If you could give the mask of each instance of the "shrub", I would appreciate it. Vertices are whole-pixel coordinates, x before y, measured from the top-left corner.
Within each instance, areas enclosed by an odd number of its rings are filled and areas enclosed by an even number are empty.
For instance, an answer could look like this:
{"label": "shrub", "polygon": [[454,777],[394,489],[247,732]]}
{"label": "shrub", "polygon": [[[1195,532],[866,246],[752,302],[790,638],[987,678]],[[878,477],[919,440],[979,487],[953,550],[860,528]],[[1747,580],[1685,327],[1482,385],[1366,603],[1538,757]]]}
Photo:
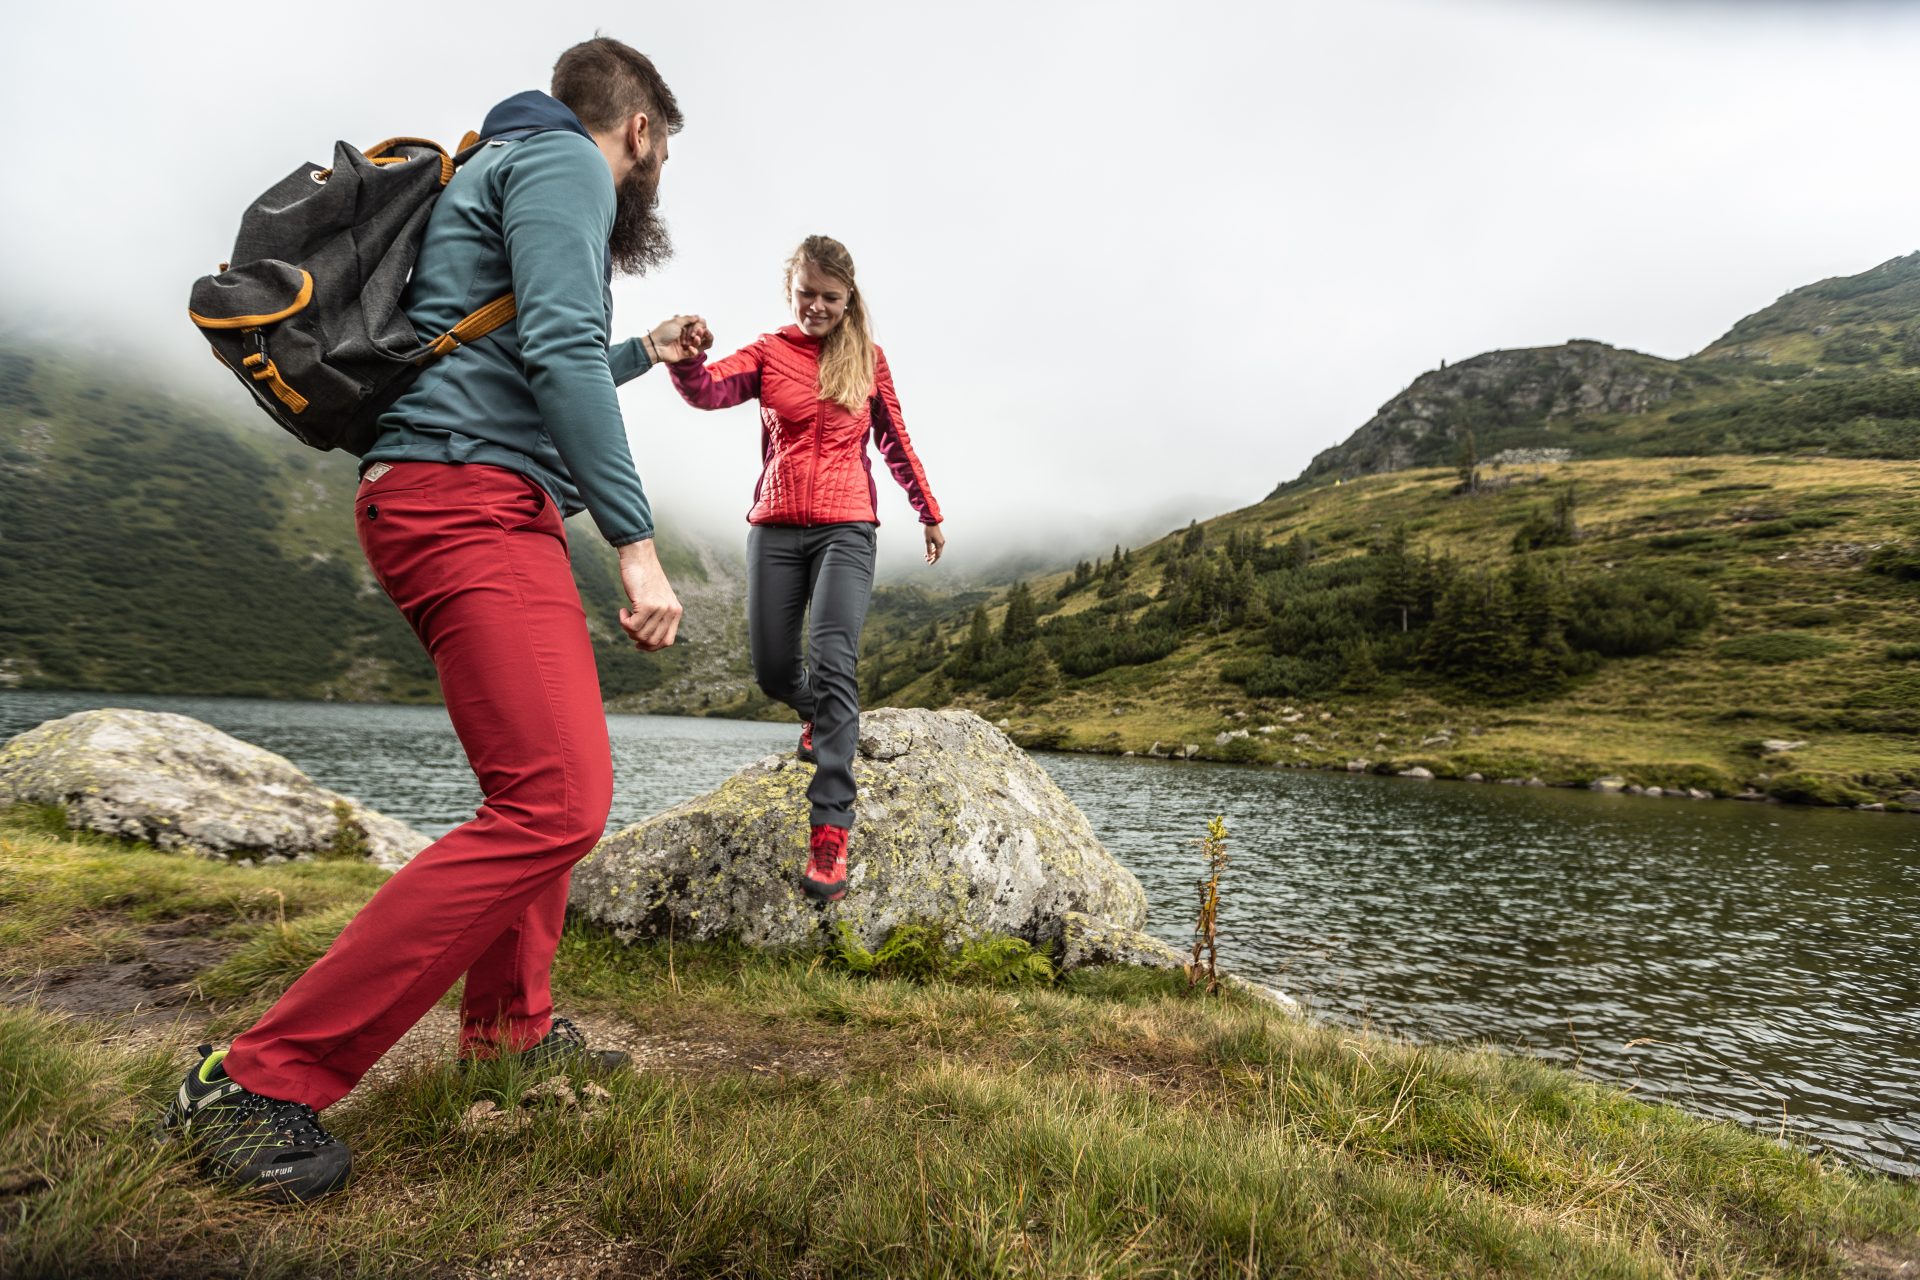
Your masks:
{"label": "shrub", "polygon": [[1266,757],[1266,750],[1261,741],[1251,736],[1246,738],[1233,738],[1220,750],[1220,758],[1229,763],[1250,764],[1263,763]]}
{"label": "shrub", "polygon": [[1575,582],[1567,634],[1569,642],[1578,650],[1610,657],[1655,654],[1691,638],[1711,622],[1716,612],[1711,595],[1699,583],[1660,570],[1622,572]]}
{"label": "shrub", "polygon": [[1277,656],[1267,658],[1257,669],[1240,681],[1249,697],[1309,697],[1330,687],[1337,674],[1299,657]]}
{"label": "shrub", "polygon": [[1766,664],[1778,664],[1826,655],[1841,647],[1835,641],[1799,632],[1758,633],[1729,640],[1719,644],[1717,652],[1723,658]]}
{"label": "shrub", "polygon": [[1920,643],[1895,643],[1887,646],[1884,651],[1884,656],[1888,661],[1903,662],[1920,661]]}
{"label": "shrub", "polygon": [[1889,544],[1876,549],[1867,560],[1866,566],[1869,571],[1889,576],[1901,581],[1920,581],[1920,544],[1905,542],[1896,544]]}

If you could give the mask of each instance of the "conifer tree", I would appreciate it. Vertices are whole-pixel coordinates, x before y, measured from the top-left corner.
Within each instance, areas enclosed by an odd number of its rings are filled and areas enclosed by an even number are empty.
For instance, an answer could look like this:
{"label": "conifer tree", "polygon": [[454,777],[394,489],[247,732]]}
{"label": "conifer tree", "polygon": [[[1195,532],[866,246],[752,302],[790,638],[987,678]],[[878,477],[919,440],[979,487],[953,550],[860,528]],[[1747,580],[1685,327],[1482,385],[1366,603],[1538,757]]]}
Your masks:
{"label": "conifer tree", "polygon": [[1001,645],[1010,650],[1021,649],[1034,638],[1037,630],[1037,616],[1031,594],[1023,580],[1016,584],[1009,593],[1006,613],[1003,619],[1000,635]]}

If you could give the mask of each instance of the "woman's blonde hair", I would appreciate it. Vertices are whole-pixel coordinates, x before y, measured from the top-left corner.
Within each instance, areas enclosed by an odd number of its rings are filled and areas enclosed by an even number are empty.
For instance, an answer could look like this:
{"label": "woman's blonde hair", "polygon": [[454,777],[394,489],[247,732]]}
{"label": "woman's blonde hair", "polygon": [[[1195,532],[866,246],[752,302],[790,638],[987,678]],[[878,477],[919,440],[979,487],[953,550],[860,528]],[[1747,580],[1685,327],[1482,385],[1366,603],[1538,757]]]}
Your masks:
{"label": "woman's blonde hair", "polygon": [[843,320],[825,337],[819,363],[819,394],[856,413],[869,401],[874,389],[876,360],[868,313],[855,280],[854,264],[844,244],[824,235],[808,235],[786,263],[785,286],[791,300],[793,281],[802,265],[810,265],[842,282],[849,293]]}

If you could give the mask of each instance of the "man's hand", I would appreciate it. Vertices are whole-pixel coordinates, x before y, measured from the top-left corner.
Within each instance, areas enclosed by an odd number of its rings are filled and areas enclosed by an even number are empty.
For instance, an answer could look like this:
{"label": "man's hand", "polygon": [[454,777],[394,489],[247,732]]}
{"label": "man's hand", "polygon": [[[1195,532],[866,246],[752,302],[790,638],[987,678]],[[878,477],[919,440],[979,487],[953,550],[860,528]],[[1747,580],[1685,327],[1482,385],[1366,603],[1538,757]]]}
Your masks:
{"label": "man's hand", "polygon": [[937,563],[943,553],[945,540],[940,524],[925,524],[923,527],[926,547],[925,560],[930,565]]}
{"label": "man's hand", "polygon": [[674,363],[689,359],[712,346],[713,336],[704,319],[694,315],[682,315],[673,317],[657,326],[647,336],[651,356],[659,362]]}
{"label": "man's hand", "polygon": [[639,650],[652,653],[674,643],[683,610],[659,563],[654,542],[648,539],[618,548],[621,583],[631,602],[630,608],[622,609],[619,616],[620,625]]}

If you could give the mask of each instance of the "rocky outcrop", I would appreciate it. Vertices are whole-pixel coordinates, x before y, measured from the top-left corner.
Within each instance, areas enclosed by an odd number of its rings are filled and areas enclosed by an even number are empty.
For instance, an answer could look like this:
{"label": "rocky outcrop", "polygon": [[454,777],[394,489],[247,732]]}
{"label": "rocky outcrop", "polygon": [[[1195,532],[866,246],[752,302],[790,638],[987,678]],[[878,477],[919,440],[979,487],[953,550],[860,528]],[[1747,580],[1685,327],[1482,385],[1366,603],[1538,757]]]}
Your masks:
{"label": "rocky outcrop", "polygon": [[[1637,415],[1666,402],[1699,376],[1686,365],[1592,341],[1578,340],[1554,347],[1489,352],[1422,374],[1342,443],[1320,453],[1296,480],[1278,489],[1335,476],[1346,479],[1422,466],[1453,465],[1463,433],[1478,428],[1484,438],[1490,427],[1543,426],[1591,415]],[[1535,446],[1536,451],[1564,461],[1572,452],[1557,446]]]}
{"label": "rocky outcrop", "polygon": [[162,848],[222,857],[285,858],[356,856],[396,869],[429,842],[420,832],[317,785],[285,758],[229,736],[200,721],[177,714],[110,708],[78,713],[40,725],[0,745],[0,805],[26,803],[63,806],[73,828],[146,841]]}
{"label": "rocky outcrop", "polygon": [[768,757],[736,773],[719,788],[606,838],[573,872],[571,903],[577,911],[630,937],[729,938],[764,947],[808,943],[842,921],[868,946],[878,945],[896,925],[918,921],[939,923],[953,936],[1001,934],[1059,943],[1069,913],[1081,913],[1117,930],[1138,930],[1145,921],[1145,896],[1137,880],[1102,847],[1083,816],[1046,773],[1002,733],[971,712],[885,709],[864,713],[855,770],[858,793],[847,897],[822,908],[801,895],[796,882],[807,852],[808,810],[805,791],[813,770],[787,755]]}

